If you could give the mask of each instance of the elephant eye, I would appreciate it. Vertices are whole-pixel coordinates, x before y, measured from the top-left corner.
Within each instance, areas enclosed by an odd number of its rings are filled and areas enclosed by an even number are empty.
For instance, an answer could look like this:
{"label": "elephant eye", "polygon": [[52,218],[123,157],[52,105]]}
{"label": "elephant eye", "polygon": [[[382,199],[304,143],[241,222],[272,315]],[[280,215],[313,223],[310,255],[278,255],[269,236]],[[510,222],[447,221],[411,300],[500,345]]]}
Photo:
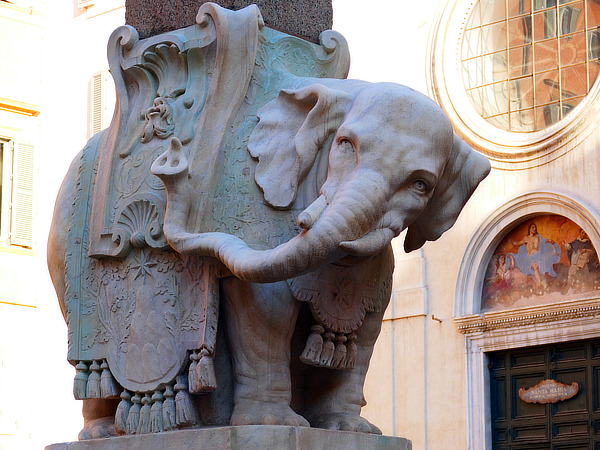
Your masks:
{"label": "elephant eye", "polygon": [[343,137],[338,140],[338,144],[342,149],[345,153],[346,152],[354,153],[355,150],[354,145],[349,139]]}
{"label": "elephant eye", "polygon": [[411,187],[420,193],[426,193],[428,190],[428,184],[424,181],[420,179],[419,179],[412,182]]}

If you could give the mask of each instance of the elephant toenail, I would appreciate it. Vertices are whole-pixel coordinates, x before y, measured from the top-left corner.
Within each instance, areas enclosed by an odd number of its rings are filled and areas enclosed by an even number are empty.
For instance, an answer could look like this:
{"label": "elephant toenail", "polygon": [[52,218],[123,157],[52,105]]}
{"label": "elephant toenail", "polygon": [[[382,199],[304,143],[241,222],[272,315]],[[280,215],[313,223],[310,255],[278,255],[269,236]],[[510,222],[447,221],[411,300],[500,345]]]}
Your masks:
{"label": "elephant toenail", "polygon": [[262,417],[261,422],[262,424],[267,425],[276,425],[280,423],[279,421],[274,415],[270,414],[266,414]]}
{"label": "elephant toenail", "polygon": [[371,433],[371,427],[368,425],[364,423],[360,423],[362,424],[359,424],[356,431],[364,433]]}
{"label": "elephant toenail", "polygon": [[341,421],[339,425],[339,429],[341,430],[348,431],[355,431],[356,429],[356,427],[351,422],[347,421]]}
{"label": "elephant toenail", "polygon": [[298,419],[298,418],[291,416],[287,416],[284,421],[284,425],[292,426],[296,427],[301,425],[299,420]]}
{"label": "elephant toenail", "polygon": [[238,416],[234,423],[231,424],[233,425],[250,425],[252,424],[252,420],[250,415],[246,414],[241,414],[243,415]]}

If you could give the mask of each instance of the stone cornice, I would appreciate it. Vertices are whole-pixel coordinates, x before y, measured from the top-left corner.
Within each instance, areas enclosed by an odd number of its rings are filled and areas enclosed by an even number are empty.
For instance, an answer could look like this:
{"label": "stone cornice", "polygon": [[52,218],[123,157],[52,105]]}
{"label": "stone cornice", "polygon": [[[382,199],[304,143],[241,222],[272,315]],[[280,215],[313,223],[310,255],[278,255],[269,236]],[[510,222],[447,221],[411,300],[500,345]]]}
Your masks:
{"label": "stone cornice", "polygon": [[530,307],[487,312],[454,318],[459,332],[468,336],[494,330],[518,327],[525,327],[531,325],[570,320],[593,316],[600,315],[600,296],[582,300],[580,299]]}

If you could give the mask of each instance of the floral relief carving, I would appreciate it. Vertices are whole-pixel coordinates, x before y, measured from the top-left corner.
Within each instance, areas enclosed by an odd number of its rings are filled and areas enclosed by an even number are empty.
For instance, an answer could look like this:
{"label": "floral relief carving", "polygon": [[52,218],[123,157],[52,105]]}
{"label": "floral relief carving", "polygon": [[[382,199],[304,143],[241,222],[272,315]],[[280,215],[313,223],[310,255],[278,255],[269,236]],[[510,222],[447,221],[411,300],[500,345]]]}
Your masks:
{"label": "floral relief carving", "polygon": [[[107,357],[116,376],[138,386],[153,382],[154,377],[163,377],[168,372],[177,371],[182,352],[181,341],[188,341],[190,337],[183,338],[181,333],[197,333],[205,319],[198,311],[197,303],[204,294],[200,280],[203,270],[203,261],[197,257],[184,257],[172,252],[135,247],[124,259],[89,259],[91,269],[82,287],[89,293],[94,292],[93,303],[95,307],[87,313],[89,323],[96,323],[81,334],[81,349],[103,355],[108,351]],[[146,367],[160,354],[161,366],[151,372],[140,372],[136,367]],[[170,350],[163,355],[165,349]]]}

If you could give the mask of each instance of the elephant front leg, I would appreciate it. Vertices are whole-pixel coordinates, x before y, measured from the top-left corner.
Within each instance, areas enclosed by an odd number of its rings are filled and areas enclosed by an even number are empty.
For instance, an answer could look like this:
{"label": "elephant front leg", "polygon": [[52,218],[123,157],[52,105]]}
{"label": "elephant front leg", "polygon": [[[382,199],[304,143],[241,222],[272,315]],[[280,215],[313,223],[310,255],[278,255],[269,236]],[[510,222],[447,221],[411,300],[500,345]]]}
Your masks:
{"label": "elephant front leg", "polygon": [[383,317],[383,313],[368,313],[365,318],[363,324],[356,333],[357,356],[354,369],[345,371],[332,369],[318,368],[312,368],[306,394],[308,407],[306,415],[312,426],[322,428],[349,431],[356,431],[368,433],[381,434],[381,430],[360,416],[361,408],[366,405],[363,393],[365,379],[376,340],[380,332]]}
{"label": "elephant front leg", "polygon": [[300,304],[294,300],[285,282],[266,284],[250,284],[235,278],[222,279],[222,298],[232,359],[235,384],[233,413],[230,421],[231,425],[252,425],[256,424],[302,426],[309,426],[309,422],[291,409],[290,343],[296,322]]}

